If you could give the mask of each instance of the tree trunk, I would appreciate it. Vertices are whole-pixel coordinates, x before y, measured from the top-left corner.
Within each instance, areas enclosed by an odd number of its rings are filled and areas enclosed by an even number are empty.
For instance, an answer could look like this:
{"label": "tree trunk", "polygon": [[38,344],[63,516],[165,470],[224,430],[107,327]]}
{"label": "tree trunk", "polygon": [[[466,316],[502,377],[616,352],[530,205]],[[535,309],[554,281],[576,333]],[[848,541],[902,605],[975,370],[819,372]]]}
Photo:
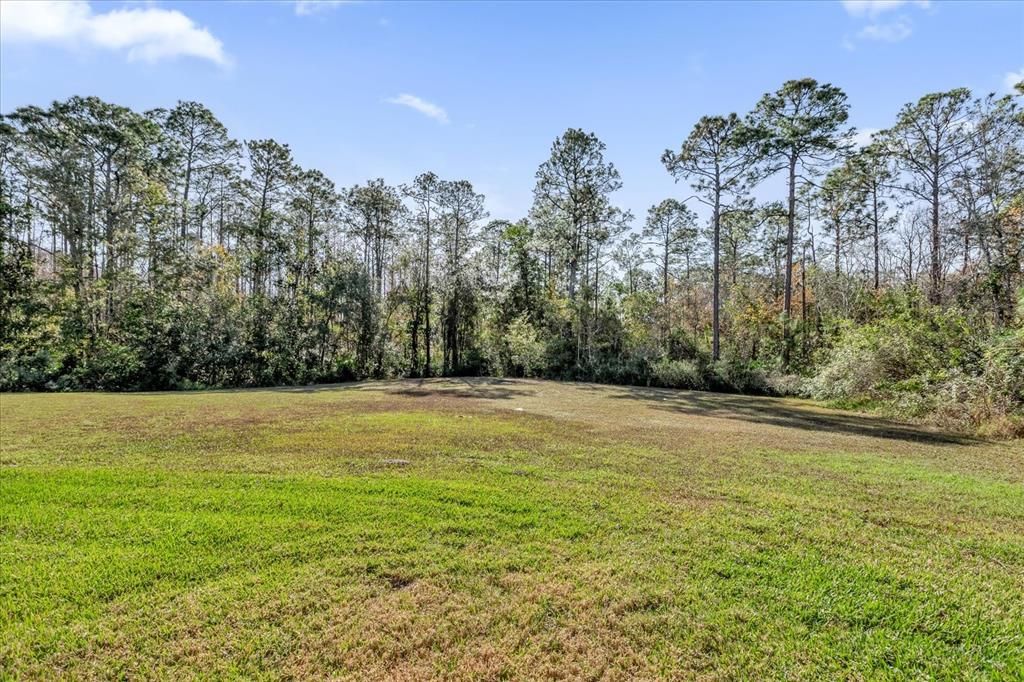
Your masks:
{"label": "tree trunk", "polygon": [[783,357],[784,368],[789,366],[791,353],[791,340],[790,325],[792,294],[792,265],[795,230],[795,208],[796,200],[795,193],[796,171],[796,157],[792,156],[789,161],[788,194],[787,238],[786,242],[784,300],[783,331],[784,336]]}
{"label": "tree trunk", "polygon": [[807,324],[807,301],[806,278],[806,254],[802,252],[801,265],[801,321],[803,345],[803,353],[806,358],[809,348],[809,344]]}
{"label": "tree trunk", "polygon": [[838,279],[841,275],[841,225],[837,222],[835,229],[835,274]]}
{"label": "tree trunk", "polygon": [[721,217],[720,192],[716,187],[713,215],[713,317],[712,324],[713,330],[712,357],[713,361],[718,361],[720,357],[720,223]]}
{"label": "tree trunk", "polygon": [[431,230],[429,210],[429,205],[426,210],[426,219],[425,223],[426,231],[425,278],[424,313],[425,317],[425,328],[424,332],[425,350],[426,355],[424,377],[430,377],[432,365],[431,344],[431,325],[430,310],[432,302],[431,297],[431,278],[430,274],[431,256]]}
{"label": "tree trunk", "polygon": [[942,281],[940,252],[941,248],[939,213],[939,173],[936,167],[932,183],[932,196],[931,237],[931,264],[930,271],[931,284],[930,301],[938,306],[942,301]]}
{"label": "tree trunk", "polygon": [[180,235],[183,243],[187,238],[188,214],[188,206],[190,190],[192,170],[192,160],[190,155],[186,167],[184,182],[182,208]]}
{"label": "tree trunk", "polygon": [[873,211],[873,241],[874,289],[877,291],[880,287],[880,266],[879,262],[880,246],[878,204],[877,188],[872,191]]}

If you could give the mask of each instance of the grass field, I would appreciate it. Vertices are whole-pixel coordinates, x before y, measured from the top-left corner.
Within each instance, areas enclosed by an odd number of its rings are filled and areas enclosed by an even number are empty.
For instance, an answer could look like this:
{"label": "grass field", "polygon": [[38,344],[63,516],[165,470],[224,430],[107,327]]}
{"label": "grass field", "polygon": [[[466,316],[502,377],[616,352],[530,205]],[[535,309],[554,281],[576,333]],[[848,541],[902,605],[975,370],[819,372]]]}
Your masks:
{"label": "grass field", "polygon": [[68,677],[454,679],[822,679],[1024,679],[1024,445],[966,440],[793,401],[649,389],[501,380],[366,383],[318,388],[158,394],[0,395],[0,677]]}

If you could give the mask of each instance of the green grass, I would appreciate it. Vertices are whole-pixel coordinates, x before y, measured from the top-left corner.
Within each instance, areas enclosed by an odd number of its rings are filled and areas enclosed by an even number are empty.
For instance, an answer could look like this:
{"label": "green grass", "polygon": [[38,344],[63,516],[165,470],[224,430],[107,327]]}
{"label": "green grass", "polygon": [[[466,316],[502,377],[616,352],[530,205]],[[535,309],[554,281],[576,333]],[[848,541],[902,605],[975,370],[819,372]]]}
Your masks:
{"label": "green grass", "polygon": [[1024,679],[1024,446],[959,439],[797,401],[571,384],[479,380],[375,383],[311,390],[267,390],[135,395],[0,395],[0,676],[15,678],[87,677],[394,678],[1009,679]]}

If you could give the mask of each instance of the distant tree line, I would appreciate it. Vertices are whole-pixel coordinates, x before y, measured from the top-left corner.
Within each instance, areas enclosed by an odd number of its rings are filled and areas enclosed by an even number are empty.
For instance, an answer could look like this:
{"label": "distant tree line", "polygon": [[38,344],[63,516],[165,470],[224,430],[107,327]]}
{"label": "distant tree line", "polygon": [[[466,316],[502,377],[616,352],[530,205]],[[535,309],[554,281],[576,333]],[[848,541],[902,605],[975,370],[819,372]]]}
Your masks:
{"label": "distant tree line", "polygon": [[[930,94],[901,108],[892,127],[864,139],[848,125],[848,98],[838,87],[803,78],[762,96],[747,115],[705,116],[660,159],[681,190],[650,209],[640,222],[613,199],[623,182],[596,134],[571,128],[558,137],[537,172],[532,211],[516,222],[489,219],[484,197],[467,181],[426,172],[398,186],[378,179],[339,189],[320,171],[298,167],[288,146],[273,140],[236,141],[210,110],[195,101],[141,113],[88,96],[18,109],[0,118],[0,279],[0,387],[7,389],[154,389],[311,383],[371,377],[479,374],[546,377],[758,392],[803,393],[849,402],[891,405],[913,395],[918,413],[939,411],[936,394],[988,390],[989,411],[1011,421],[1021,405],[1021,294],[1024,247],[1024,122],[1019,96],[974,96],[966,89]],[[781,180],[782,194],[774,202],[762,199]],[[910,345],[896,351],[892,337]]]}

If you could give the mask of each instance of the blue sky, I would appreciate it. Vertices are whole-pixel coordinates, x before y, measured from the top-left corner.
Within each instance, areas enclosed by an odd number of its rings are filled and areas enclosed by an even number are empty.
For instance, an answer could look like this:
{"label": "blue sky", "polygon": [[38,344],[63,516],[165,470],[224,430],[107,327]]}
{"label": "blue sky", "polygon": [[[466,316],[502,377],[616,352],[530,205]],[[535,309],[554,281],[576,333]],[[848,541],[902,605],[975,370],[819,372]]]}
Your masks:
{"label": "blue sky", "polygon": [[1005,91],[1012,74],[1024,74],[1024,3],[946,2],[523,3],[93,2],[33,3],[27,6],[0,0],[0,111],[26,104],[44,104],[76,94],[94,95],[141,110],[194,98],[210,107],[239,139],[270,137],[290,144],[298,164],[323,170],[341,187],[379,176],[396,185],[427,169],[449,178],[469,178],[486,196],[493,217],[519,218],[528,212],[537,165],[545,159],[552,140],[569,126],[593,131],[608,144],[607,157],[619,167],[624,185],[617,202],[641,218],[649,205],[667,197],[688,194],[666,174],[658,158],[666,147],[677,147],[701,114],[747,112],[761,95],[788,79],[809,76],[838,85],[849,94],[852,123],[863,130],[889,126],[901,105],[930,91],[966,86],[978,92]]}

